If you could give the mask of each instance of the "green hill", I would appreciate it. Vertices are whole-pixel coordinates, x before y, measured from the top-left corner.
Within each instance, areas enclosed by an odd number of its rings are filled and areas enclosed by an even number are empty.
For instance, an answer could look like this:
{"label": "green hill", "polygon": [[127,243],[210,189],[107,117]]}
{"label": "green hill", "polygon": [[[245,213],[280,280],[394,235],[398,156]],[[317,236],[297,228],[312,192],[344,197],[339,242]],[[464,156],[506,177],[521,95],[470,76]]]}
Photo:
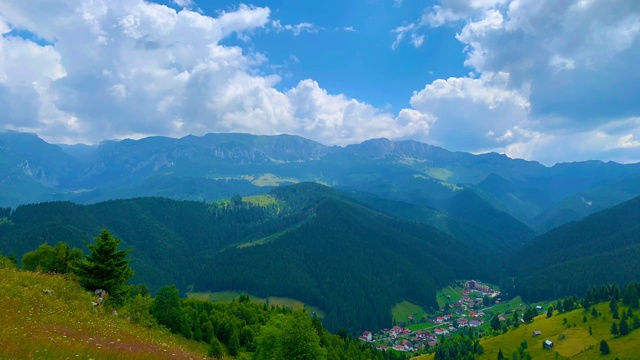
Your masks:
{"label": "green hill", "polygon": [[[583,309],[579,309],[561,314],[556,313],[551,318],[547,318],[546,314],[535,317],[533,323],[520,325],[517,329],[510,329],[506,333],[492,337],[482,339],[481,344],[484,349],[484,353],[475,357],[479,360],[495,360],[501,350],[506,359],[511,359],[513,353],[518,353],[523,341],[527,342],[526,352],[534,359],[637,359],[637,347],[640,342],[640,329],[631,330],[630,334],[623,336],[615,336],[610,333],[612,321],[620,322],[611,318],[608,303],[601,303],[594,306],[602,315],[595,317]],[[601,340],[606,340],[612,352],[607,356],[601,354],[599,345]],[[414,360],[430,360],[434,358],[434,354],[415,357]],[[542,347],[545,340],[553,341],[553,349],[546,349]],[[541,331],[541,336],[533,337],[533,331]]]}
{"label": "green hill", "polygon": [[324,323],[331,330],[346,328],[352,332],[389,326],[393,306],[404,299],[425,307],[436,306],[435,297],[436,290],[457,278],[476,277],[488,278],[493,273],[495,260],[482,250],[483,244],[469,244],[427,225],[403,221],[363,205],[330,188],[312,183],[304,183],[292,186],[275,188],[267,197],[236,198],[211,204],[155,198],[122,200],[86,205],[58,202],[20,206],[0,226],[0,249],[5,253],[14,253],[19,257],[43,243],[55,245],[59,240],[81,249],[103,228],[107,228],[126,247],[132,247],[131,266],[136,272],[132,281],[148,284],[153,292],[163,285],[174,283],[184,292],[244,291],[263,298],[271,296],[290,297],[325,311]]}
{"label": "green hill", "polygon": [[[96,299],[76,283],[58,275],[48,275],[5,269],[0,270],[0,359],[54,359],[77,358],[118,359],[206,359],[207,345],[188,340],[164,330],[143,328],[129,322],[122,316],[115,316],[105,308],[95,307],[90,303]],[[51,294],[46,294],[43,290],[51,290]]]}
{"label": "green hill", "polygon": [[593,214],[582,220],[562,226],[538,237],[521,248],[510,260],[510,267],[517,276],[517,292],[527,300],[536,300],[554,298],[574,294],[581,295],[592,286],[615,282],[623,283],[640,278],[640,267],[637,260],[640,253],[640,196],[632,200],[603,211]]}

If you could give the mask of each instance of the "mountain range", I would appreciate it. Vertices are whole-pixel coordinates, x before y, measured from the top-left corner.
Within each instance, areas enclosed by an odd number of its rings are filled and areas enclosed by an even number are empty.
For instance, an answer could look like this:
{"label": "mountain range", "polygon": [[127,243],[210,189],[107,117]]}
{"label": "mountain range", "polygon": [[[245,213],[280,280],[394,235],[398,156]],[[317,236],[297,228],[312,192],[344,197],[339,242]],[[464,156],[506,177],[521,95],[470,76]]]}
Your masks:
{"label": "mountain range", "polygon": [[472,201],[477,209],[483,208],[502,213],[540,233],[640,195],[640,164],[623,164],[595,161],[557,164],[549,168],[537,162],[514,159],[495,153],[477,155],[461,152],[451,152],[439,147],[413,141],[392,141],[385,139],[375,139],[344,147],[326,146],[301,137],[288,135],[264,136],[245,134],[211,134],[179,138],[151,137],[136,140],[106,141],[94,146],[49,144],[35,135],[16,132],[0,132],[0,172],[4,175],[0,182],[0,206],[15,207],[21,204],[58,200],[66,200],[85,204],[114,199],[148,196],[159,196],[182,200],[211,201],[229,197],[235,194],[249,195],[266,193],[277,186],[309,181],[348,191],[355,191],[381,197],[430,207],[472,219],[476,217],[457,211],[466,208],[465,201]]}
{"label": "mountain range", "polygon": [[528,302],[584,293],[588,288],[610,282],[626,282],[640,278],[640,240],[637,220],[640,215],[640,165],[593,161],[561,164],[550,167],[493,153],[478,155],[451,151],[418,142],[378,139],[344,147],[329,147],[294,135],[258,136],[243,134],[213,134],[176,139],[160,137],[104,142],[95,146],[49,144],[34,135],[6,131],[0,134],[0,251],[20,257],[44,242],[54,246],[59,240],[84,250],[88,241],[106,227],[130,249],[135,282],[146,283],[153,292],[166,284],[175,284],[183,291],[244,291],[260,297],[279,296],[295,298],[325,311],[324,325],[333,331],[343,328],[354,334],[364,329],[378,329],[391,323],[390,308],[405,300],[426,308],[436,307],[435,291],[457,279],[479,278],[499,285],[505,296],[522,295]]}

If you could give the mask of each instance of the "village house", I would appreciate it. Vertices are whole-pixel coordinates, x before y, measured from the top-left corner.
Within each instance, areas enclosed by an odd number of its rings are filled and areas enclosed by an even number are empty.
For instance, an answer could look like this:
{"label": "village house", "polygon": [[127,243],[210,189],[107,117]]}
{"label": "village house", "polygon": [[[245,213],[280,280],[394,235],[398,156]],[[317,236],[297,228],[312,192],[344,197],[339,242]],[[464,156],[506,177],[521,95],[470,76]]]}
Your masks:
{"label": "village house", "polygon": [[469,326],[474,327],[479,327],[482,323],[481,321],[477,320],[471,320],[469,324]]}
{"label": "village house", "polygon": [[466,319],[462,318],[458,320],[458,326],[460,327],[464,327],[468,326],[468,320]]}
{"label": "village house", "polygon": [[437,328],[434,331],[435,334],[438,335],[445,335],[449,334],[449,331],[447,329]]}
{"label": "village house", "polygon": [[535,330],[534,332],[533,330],[532,336],[535,337],[539,336],[541,335],[541,331],[539,330]]}
{"label": "village house", "polygon": [[440,323],[444,322],[444,317],[440,316],[439,315],[436,319],[437,324],[438,323]]}
{"label": "village house", "polygon": [[362,333],[358,339],[359,339],[365,342],[371,342],[373,339],[373,334],[371,334],[371,331],[366,331]]}
{"label": "village house", "polygon": [[377,350],[381,350],[383,351],[387,350],[387,346],[385,345],[377,345],[376,348]]}
{"label": "village house", "polygon": [[553,343],[553,342],[549,340],[545,340],[543,344],[544,346],[544,348],[551,349],[552,349],[554,344]]}

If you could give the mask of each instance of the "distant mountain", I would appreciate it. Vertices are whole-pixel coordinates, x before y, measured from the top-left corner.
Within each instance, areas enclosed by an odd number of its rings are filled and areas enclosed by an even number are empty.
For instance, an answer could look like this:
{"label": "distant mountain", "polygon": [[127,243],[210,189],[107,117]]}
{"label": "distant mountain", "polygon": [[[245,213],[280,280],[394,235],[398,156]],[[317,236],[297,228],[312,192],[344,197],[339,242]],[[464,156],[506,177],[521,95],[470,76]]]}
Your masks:
{"label": "distant mountain", "polygon": [[534,220],[534,227],[543,232],[550,230],[560,225],[581,219],[589,215],[632,199],[640,194],[640,177],[634,177],[621,181],[593,188],[583,192],[569,196],[553,206],[538,215]]}
{"label": "distant mountain", "polygon": [[564,225],[542,235],[523,246],[509,259],[510,267],[518,279],[517,283],[518,293],[531,300],[547,299],[574,294],[581,295],[592,286],[613,282],[624,283],[640,278],[640,221],[640,196],[629,201],[591,215],[582,220]]}
{"label": "distant mountain", "polygon": [[[157,136],[136,140],[106,141],[95,146],[73,145],[56,146],[48,144],[34,135],[8,132],[0,134],[0,168],[6,176],[0,183],[0,206],[12,206],[39,201],[66,200],[83,203],[143,196],[164,196],[172,198],[209,201],[228,197],[240,192],[247,194],[267,193],[272,187],[307,181],[317,182],[348,191],[366,192],[379,197],[427,206],[446,211],[460,190],[471,189],[490,207],[508,214],[526,224],[544,230],[588,214],[572,205],[571,198],[600,189],[612,188],[640,177],[640,164],[625,165],[595,161],[563,164],[547,167],[536,162],[513,159],[494,153],[477,155],[461,152],[451,152],[439,147],[412,141],[392,141],[385,139],[375,139],[344,147],[326,146],[310,140],[291,135],[261,136],[245,134],[209,134],[202,136],[188,136],[178,139]],[[624,195],[615,198],[621,201],[640,194],[640,189],[628,187]]]}
{"label": "distant mountain", "polygon": [[58,240],[86,250],[85,242],[98,235],[101,228],[107,228],[127,246],[132,247],[131,264],[135,272],[134,281],[147,283],[153,291],[172,282],[185,291],[239,290],[260,296],[283,296],[296,298],[325,310],[325,325],[334,331],[344,326],[353,332],[385,326],[391,323],[391,308],[404,299],[427,307],[436,305],[435,290],[458,278],[495,276],[493,265],[498,259],[482,249],[488,244],[468,242],[423,224],[407,222],[371,208],[334,189],[313,183],[274,188],[270,194],[250,197],[241,202],[233,199],[212,204],[155,198],[110,201],[89,205],[79,205],[68,202],[56,202],[20,206],[0,224],[0,251],[21,256],[44,242],[54,245]]}

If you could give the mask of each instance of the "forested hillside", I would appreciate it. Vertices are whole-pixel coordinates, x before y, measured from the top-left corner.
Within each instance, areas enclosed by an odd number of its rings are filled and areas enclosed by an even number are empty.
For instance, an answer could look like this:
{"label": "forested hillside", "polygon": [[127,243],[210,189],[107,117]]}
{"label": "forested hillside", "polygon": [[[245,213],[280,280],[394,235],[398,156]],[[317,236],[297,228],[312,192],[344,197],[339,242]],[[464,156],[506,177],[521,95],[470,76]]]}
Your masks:
{"label": "forested hillside", "polygon": [[[539,230],[547,230],[639,195],[640,189],[634,185],[640,174],[640,165],[593,161],[559,164],[549,167],[536,162],[510,158],[502,154],[492,153],[476,155],[462,152],[452,152],[439,147],[414,141],[393,141],[386,139],[374,139],[344,147],[328,146],[297,136],[286,135],[264,136],[237,133],[188,136],[179,139],[157,136],[136,140],[106,141],[94,146],[49,144],[35,135],[9,131],[0,133],[0,172],[7,175],[0,182],[0,206],[16,206],[35,202],[65,200],[86,204],[115,199],[161,196],[179,200],[214,201],[230,197],[237,193],[244,195],[267,193],[273,187],[308,181],[325,184],[342,190],[364,192],[383,198],[436,208],[442,211],[479,206],[494,214],[503,213]],[[463,190],[472,190],[480,199],[458,196]],[[483,213],[479,213],[481,220],[472,215],[467,218],[486,225]],[[603,193],[613,194],[609,199]]]}
{"label": "forested hillside", "polygon": [[581,295],[592,286],[613,282],[624,283],[640,278],[639,256],[640,250],[640,197],[589,216],[583,220],[562,226],[543,235],[523,246],[510,260],[510,266],[517,276],[517,292],[525,298],[533,300],[546,299],[573,294]]}
{"label": "forested hillside", "polygon": [[485,244],[454,237],[429,226],[403,221],[365,206],[328,187],[310,183],[292,186],[274,189],[270,195],[244,198],[237,197],[212,204],[155,198],[110,201],[91,205],[78,205],[66,202],[58,202],[21,206],[0,224],[0,249],[6,253],[14,253],[19,257],[43,243],[55,245],[59,240],[79,249],[86,249],[85,243],[103,228],[107,228],[128,247],[133,248],[131,265],[135,272],[134,281],[147,283],[152,290],[173,282],[183,291],[241,290],[257,295],[276,295],[293,297],[326,311],[325,325],[330,329],[348,328],[353,332],[387,326],[391,323],[390,308],[405,299],[428,307],[435,306],[435,290],[458,278],[496,276],[495,260],[484,250]]}
{"label": "forested hillside", "polygon": [[302,311],[249,302],[247,295],[226,303],[216,303],[191,299],[181,299],[176,286],[164,286],[154,299],[144,292],[145,286],[140,284],[129,291],[121,305],[115,308],[109,293],[104,296],[105,302],[96,302],[95,292],[82,288],[71,274],[49,274],[18,270],[13,262],[0,254],[0,346],[0,359],[61,359],[74,357],[105,359],[225,359],[231,358],[260,360],[279,359],[362,359],[395,360],[406,359],[402,354],[381,352],[345,334],[333,335],[324,329],[318,319]]}

